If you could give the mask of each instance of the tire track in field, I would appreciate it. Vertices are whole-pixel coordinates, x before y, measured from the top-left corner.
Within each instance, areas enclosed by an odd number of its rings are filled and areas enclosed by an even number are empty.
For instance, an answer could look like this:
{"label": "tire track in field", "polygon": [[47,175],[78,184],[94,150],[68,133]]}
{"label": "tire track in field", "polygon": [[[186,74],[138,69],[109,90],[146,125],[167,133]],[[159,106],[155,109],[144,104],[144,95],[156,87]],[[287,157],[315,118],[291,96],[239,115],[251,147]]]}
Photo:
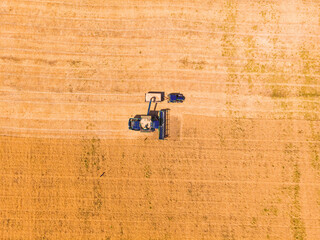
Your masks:
{"label": "tire track in field", "polygon": [[[81,189],[78,193],[79,199],[83,199],[83,196],[86,196],[88,189],[92,194],[92,200],[93,200],[90,204],[86,204],[78,203],[78,212],[79,218],[82,220],[80,224],[82,229],[85,233],[90,232],[91,227],[89,223],[101,215],[105,204],[104,191],[101,185],[101,177],[99,177],[104,170],[103,167],[107,158],[100,145],[101,141],[96,135],[91,138],[83,138],[81,142],[82,148],[82,152],[78,160],[80,161],[79,168],[79,174],[84,180],[83,184],[91,187],[79,188]],[[93,184],[88,184],[88,177],[92,183]]]}
{"label": "tire track in field", "polygon": [[285,149],[285,153],[287,154],[288,160],[292,163],[293,167],[293,181],[294,185],[289,188],[290,193],[292,198],[293,205],[290,210],[290,217],[291,227],[293,234],[294,239],[302,239],[300,240],[306,239],[307,235],[306,234],[305,220],[302,214],[301,203],[300,204],[301,198],[301,187],[303,186],[301,183],[301,173],[300,166],[298,162],[299,156],[299,148],[293,144],[289,143]]}

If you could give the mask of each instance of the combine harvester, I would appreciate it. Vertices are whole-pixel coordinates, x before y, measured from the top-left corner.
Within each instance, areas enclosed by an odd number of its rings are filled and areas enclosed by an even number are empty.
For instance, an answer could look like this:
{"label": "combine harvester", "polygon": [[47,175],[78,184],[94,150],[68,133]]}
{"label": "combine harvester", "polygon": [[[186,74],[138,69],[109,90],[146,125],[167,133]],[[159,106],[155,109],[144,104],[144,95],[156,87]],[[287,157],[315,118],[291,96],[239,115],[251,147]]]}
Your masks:
{"label": "combine harvester", "polygon": [[[164,92],[149,92],[145,94],[145,101],[149,103],[148,110],[146,115],[137,115],[133,118],[129,118],[128,126],[130,130],[145,132],[154,132],[157,128],[159,132],[159,139],[163,140],[169,136],[169,109],[161,109],[160,111],[156,111],[157,103],[164,101],[165,97]],[[177,98],[171,98],[176,100],[171,100],[170,95],[174,96],[176,93],[168,95],[169,102],[178,102],[183,102],[184,96],[180,96],[179,101],[177,101]],[[156,103],[153,111],[150,111],[152,101]],[[181,101],[182,97],[183,97],[183,100]]]}

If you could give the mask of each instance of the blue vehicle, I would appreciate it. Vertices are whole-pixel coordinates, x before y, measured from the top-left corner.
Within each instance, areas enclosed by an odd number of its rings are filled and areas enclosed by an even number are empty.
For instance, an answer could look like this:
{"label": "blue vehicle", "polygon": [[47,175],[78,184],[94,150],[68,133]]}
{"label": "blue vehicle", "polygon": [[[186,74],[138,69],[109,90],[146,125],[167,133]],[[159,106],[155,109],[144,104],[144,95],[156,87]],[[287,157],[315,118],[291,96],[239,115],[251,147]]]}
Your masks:
{"label": "blue vehicle", "polygon": [[138,118],[130,118],[128,124],[129,129],[132,130],[136,131],[140,131],[140,120],[142,119]]}
{"label": "blue vehicle", "polygon": [[168,96],[168,103],[182,103],[185,99],[184,95],[180,93],[170,93]]}
{"label": "blue vehicle", "polygon": [[159,128],[159,117],[157,116],[143,115],[139,115],[141,116],[135,116],[134,118],[130,118],[128,124],[128,126],[130,130],[146,132],[152,132]]}
{"label": "blue vehicle", "polygon": [[[159,131],[159,139],[163,140],[164,139],[168,136],[168,130],[167,126],[168,120],[168,109],[163,109],[158,112],[156,111],[150,111],[151,103],[152,102],[157,102],[157,101],[156,97],[149,97],[149,105],[147,115],[137,115],[133,118],[130,118],[128,122],[128,127],[129,129],[134,131],[149,132],[154,132],[157,128]],[[148,97],[147,95],[146,98]]]}
{"label": "blue vehicle", "polygon": [[128,124],[129,129],[134,131],[149,132],[154,132],[157,128],[159,131],[159,139],[163,140],[164,139],[168,136],[168,113],[169,109],[163,109],[159,111],[158,115],[152,115],[154,116],[146,115],[142,115],[133,117],[135,118],[130,118]]}

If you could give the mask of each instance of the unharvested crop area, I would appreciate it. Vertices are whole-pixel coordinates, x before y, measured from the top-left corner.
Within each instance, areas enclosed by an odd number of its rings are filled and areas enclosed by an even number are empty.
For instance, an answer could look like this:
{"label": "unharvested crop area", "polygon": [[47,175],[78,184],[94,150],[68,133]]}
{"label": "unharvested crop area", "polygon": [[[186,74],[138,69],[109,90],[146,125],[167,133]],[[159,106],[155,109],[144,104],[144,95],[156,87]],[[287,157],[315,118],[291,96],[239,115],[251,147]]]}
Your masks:
{"label": "unharvested crop area", "polygon": [[[320,239],[320,2],[312,0],[191,1],[145,0],[1,0],[0,6],[0,239],[148,239],[292,239],[299,240]],[[150,91],[181,92],[187,97],[183,104],[159,103],[158,108],[170,108],[170,137],[164,141],[157,140],[157,133],[147,134],[127,130],[127,118],[148,111],[143,94]]]}

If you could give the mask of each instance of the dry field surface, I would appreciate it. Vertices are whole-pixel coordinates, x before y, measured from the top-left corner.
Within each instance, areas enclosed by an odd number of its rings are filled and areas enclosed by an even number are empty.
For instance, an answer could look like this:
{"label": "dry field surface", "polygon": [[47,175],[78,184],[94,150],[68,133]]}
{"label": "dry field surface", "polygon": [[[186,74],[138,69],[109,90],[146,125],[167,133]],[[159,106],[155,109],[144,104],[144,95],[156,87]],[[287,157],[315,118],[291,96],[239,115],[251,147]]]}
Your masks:
{"label": "dry field surface", "polygon": [[[304,0],[205,1],[200,0],[180,1],[158,0],[0,0],[0,239],[136,239],[140,240],[191,239],[320,239],[320,0]],[[139,113],[146,113],[148,104],[144,102],[144,93],[151,90],[170,92],[181,91],[187,98],[183,104],[159,103],[158,108],[170,107],[170,137],[164,141],[158,140],[157,132],[151,134],[128,131],[127,125],[128,118]]]}

